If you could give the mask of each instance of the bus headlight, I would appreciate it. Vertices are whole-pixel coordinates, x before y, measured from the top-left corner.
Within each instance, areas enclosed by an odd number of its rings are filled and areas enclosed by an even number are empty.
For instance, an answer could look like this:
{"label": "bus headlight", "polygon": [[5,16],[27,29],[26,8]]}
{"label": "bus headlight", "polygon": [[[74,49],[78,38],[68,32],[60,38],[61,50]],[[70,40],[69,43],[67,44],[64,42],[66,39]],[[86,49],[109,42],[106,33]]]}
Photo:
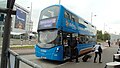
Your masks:
{"label": "bus headlight", "polygon": [[36,48],[36,45],[33,47]]}
{"label": "bus headlight", "polygon": [[58,52],[60,49],[61,48],[56,48],[56,52]]}

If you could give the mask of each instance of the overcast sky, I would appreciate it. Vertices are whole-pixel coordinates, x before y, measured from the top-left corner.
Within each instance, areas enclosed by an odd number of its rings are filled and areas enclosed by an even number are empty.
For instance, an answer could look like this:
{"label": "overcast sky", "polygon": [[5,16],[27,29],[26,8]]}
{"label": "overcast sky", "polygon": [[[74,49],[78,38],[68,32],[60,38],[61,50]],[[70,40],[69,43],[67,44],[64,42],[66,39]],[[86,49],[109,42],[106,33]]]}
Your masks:
{"label": "overcast sky", "polygon": [[[66,8],[70,10],[74,13],[88,21],[91,22],[91,13],[93,13],[92,22],[93,25],[97,27],[98,30],[103,30],[107,31],[111,33],[115,33],[119,34],[120,32],[120,18],[119,20],[120,16],[119,18],[120,14],[120,7],[119,9],[120,4],[120,0],[61,0],[60,4],[61,4],[66,7]],[[26,8],[31,6],[31,1],[32,3],[32,19],[34,23],[34,26],[33,31],[37,31],[37,26],[39,18],[40,12],[43,9],[48,6],[56,4],[59,4],[59,0],[16,0],[16,3],[20,5],[21,5],[29,10],[31,9],[29,8],[30,9]],[[94,16],[95,15],[97,16]]]}

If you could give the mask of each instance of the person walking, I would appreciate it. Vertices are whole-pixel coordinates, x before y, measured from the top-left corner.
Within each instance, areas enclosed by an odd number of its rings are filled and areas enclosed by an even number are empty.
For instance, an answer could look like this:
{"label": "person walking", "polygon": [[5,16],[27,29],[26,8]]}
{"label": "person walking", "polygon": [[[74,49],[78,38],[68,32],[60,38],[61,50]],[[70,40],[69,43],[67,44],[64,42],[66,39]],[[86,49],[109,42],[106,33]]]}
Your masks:
{"label": "person walking", "polygon": [[99,63],[103,63],[101,61],[101,55],[102,51],[101,44],[99,43],[95,45],[94,48],[95,52],[94,63],[98,63],[96,61],[97,55],[99,55]]}
{"label": "person walking", "polygon": [[110,40],[108,40],[108,44],[110,48]]}

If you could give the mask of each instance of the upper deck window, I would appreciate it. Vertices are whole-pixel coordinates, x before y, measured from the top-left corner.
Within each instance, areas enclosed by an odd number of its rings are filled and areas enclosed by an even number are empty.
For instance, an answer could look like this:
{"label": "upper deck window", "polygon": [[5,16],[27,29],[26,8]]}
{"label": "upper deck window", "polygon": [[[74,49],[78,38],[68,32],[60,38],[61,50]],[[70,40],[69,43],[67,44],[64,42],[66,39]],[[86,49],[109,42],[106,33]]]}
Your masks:
{"label": "upper deck window", "polygon": [[80,24],[84,24],[84,23],[83,19],[79,18],[79,22]]}
{"label": "upper deck window", "polygon": [[58,16],[59,12],[59,6],[52,6],[50,7],[49,7],[43,10],[42,11],[40,15],[40,20],[43,19],[54,17]]}
{"label": "upper deck window", "polygon": [[74,23],[75,21],[75,20],[74,16],[71,16],[71,19]]}
{"label": "upper deck window", "polygon": [[65,18],[74,22],[78,22],[78,17],[74,14],[66,10],[64,13],[64,16]]}
{"label": "upper deck window", "polygon": [[64,17],[70,20],[70,14],[67,12],[65,12],[64,15]]}

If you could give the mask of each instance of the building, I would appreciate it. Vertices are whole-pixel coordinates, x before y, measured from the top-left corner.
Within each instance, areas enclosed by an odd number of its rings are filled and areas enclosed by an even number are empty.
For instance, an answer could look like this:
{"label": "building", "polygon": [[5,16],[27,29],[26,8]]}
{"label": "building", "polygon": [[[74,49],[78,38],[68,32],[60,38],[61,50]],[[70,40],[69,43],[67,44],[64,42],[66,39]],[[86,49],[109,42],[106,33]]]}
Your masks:
{"label": "building", "polygon": [[118,39],[120,39],[120,35],[112,34],[110,34],[111,38],[112,43],[113,42],[117,42]]}
{"label": "building", "polygon": [[[12,19],[11,30],[11,34],[14,35],[19,35],[25,33],[29,34],[28,35],[32,32],[33,26],[33,22],[29,19],[31,19],[31,14],[29,13],[32,13],[23,7],[15,3],[13,10],[16,10],[16,15],[12,15]],[[5,20],[1,21],[0,22],[0,34],[2,35],[3,34],[4,24]],[[0,1],[0,9],[1,7],[4,8],[6,7],[6,1]],[[2,14],[4,13],[0,13],[0,15]],[[4,16],[5,18],[5,13]],[[4,3],[1,3],[2,2]]]}
{"label": "building", "polygon": [[30,11],[27,10],[21,6],[17,4],[14,5],[14,10],[16,10],[16,17],[15,15],[11,18],[13,18],[12,21],[12,27],[11,25],[12,31],[10,31],[14,33],[12,34],[17,33],[30,33],[31,32],[33,27],[33,23],[30,19],[30,14],[31,16]]}

